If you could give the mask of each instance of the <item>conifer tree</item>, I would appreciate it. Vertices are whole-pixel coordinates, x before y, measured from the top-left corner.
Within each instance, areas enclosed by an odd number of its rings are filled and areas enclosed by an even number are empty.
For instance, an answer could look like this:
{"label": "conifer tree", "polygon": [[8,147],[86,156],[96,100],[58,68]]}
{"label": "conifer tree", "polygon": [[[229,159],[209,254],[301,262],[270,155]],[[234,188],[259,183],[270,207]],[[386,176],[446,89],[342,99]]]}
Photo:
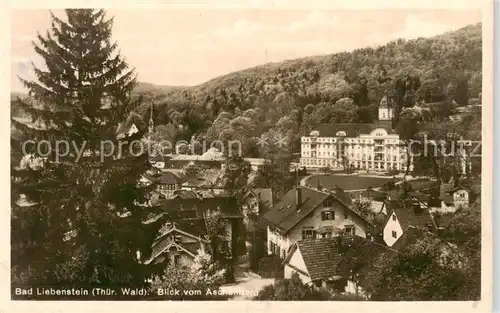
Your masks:
{"label": "conifer tree", "polygon": [[[136,143],[134,151],[129,144],[142,138],[142,132],[120,139],[116,136],[118,125],[128,119],[142,99],[134,99],[131,93],[136,84],[135,72],[122,58],[111,38],[113,18],[107,19],[105,10],[83,9],[67,9],[62,19],[51,12],[52,28],[44,35],[38,34],[37,41],[33,43],[35,52],[45,60],[46,69],[34,68],[36,79],[31,81],[20,78],[29,91],[31,102],[18,98],[20,107],[33,119],[28,125],[12,118],[12,126],[22,134],[23,141],[12,140],[12,148],[21,151],[26,140],[34,140],[29,144],[25,144],[24,161],[11,167],[12,198],[11,209],[12,277],[13,283],[77,286],[112,285],[142,286],[153,270],[140,262],[149,257],[152,240],[158,228],[155,224],[144,225],[143,221],[156,209],[148,205],[153,186],[144,187],[139,184],[139,179],[149,167],[146,149],[142,154]],[[43,140],[50,142],[49,151],[41,145],[35,146]],[[79,154],[77,149],[86,152]]]}

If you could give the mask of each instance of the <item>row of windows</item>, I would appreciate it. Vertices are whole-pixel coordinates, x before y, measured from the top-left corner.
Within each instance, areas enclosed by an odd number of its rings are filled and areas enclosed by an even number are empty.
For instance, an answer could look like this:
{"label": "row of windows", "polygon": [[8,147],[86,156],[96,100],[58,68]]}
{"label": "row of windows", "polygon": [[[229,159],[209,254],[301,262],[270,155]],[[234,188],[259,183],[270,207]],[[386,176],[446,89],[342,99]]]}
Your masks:
{"label": "row of windows", "polygon": [[[339,161],[328,159],[317,159],[301,158],[300,163],[302,165],[333,166],[339,167],[342,166],[341,162]],[[362,161],[358,161],[354,160],[354,161],[349,162],[352,168],[360,169],[369,167],[370,168],[377,168],[381,169],[384,168],[384,163],[372,162],[372,160]],[[386,164],[386,168],[389,169],[391,168],[396,169],[398,164],[391,161],[383,161],[386,162],[391,162]],[[404,160],[399,160],[403,163],[404,163]],[[378,161],[382,161],[384,160],[376,160]],[[393,161],[397,162],[397,160]]]}
{"label": "row of windows", "polygon": [[[302,229],[302,240],[307,240],[321,238],[328,238],[332,237],[332,233],[330,232],[318,232],[311,227],[307,227]],[[347,225],[344,227],[344,231],[346,235],[356,235],[356,230],[354,226],[352,225]]]}
{"label": "row of windows", "polygon": [[[313,141],[311,137],[303,137],[301,141],[304,142],[319,142],[328,144],[340,142],[352,143],[369,144],[373,144],[374,140],[375,139],[366,139],[348,138],[342,139],[338,141],[337,140],[336,138],[330,138],[332,137],[324,138],[314,138],[314,140]],[[388,144],[399,144],[401,140],[397,139],[387,139],[385,138],[381,140],[386,142],[384,143]],[[377,137],[386,136],[386,135],[378,133],[379,134],[376,134]],[[376,139],[379,140],[381,139]]]}

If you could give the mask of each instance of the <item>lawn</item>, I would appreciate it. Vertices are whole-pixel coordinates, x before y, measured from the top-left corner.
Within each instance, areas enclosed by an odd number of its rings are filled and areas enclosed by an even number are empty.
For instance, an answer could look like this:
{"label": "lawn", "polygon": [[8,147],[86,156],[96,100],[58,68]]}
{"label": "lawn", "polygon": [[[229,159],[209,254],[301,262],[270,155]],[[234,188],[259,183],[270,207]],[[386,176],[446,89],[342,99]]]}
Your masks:
{"label": "lawn", "polygon": [[368,177],[349,176],[329,175],[313,175],[305,182],[309,185],[316,187],[319,181],[321,186],[328,189],[334,188],[336,185],[345,190],[354,190],[365,189],[369,187],[375,188],[379,187],[393,178],[391,177],[386,178]]}

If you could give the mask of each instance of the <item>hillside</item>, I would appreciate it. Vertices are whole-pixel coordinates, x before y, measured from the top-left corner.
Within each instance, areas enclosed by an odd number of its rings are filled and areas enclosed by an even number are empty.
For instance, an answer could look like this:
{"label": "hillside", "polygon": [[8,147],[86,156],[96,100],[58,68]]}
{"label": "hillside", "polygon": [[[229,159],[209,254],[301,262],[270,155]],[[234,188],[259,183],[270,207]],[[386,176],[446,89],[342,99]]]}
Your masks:
{"label": "hillside", "polygon": [[145,116],[152,98],[155,103],[155,125],[167,125],[161,129],[171,139],[189,139],[193,135],[205,135],[212,139],[222,136],[229,136],[239,129],[247,135],[257,136],[279,125],[280,120],[296,132],[304,132],[320,123],[343,122],[371,122],[376,116],[376,109],[381,99],[386,95],[398,112],[404,107],[412,106],[416,103],[426,104],[434,111],[432,116],[446,118],[452,105],[464,106],[479,98],[482,84],[481,77],[482,52],[481,23],[437,36],[407,41],[399,39],[382,46],[365,48],[329,55],[309,57],[262,65],[218,77],[197,86],[189,87],[172,87],[140,83],[136,92],[144,95],[147,101],[137,111]]}

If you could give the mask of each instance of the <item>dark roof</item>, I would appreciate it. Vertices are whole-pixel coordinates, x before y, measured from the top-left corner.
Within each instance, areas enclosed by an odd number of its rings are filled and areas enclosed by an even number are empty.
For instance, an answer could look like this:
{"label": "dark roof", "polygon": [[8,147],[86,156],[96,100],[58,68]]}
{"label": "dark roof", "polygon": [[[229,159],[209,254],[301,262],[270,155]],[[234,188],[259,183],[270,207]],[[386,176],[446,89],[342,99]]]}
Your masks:
{"label": "dark roof", "polygon": [[390,121],[379,121],[375,123],[348,123],[326,124],[320,124],[313,129],[318,131],[320,137],[338,137],[336,132],[343,131],[346,133],[346,137],[357,137],[361,134],[370,134],[374,130],[378,128],[383,128],[390,134],[396,134],[396,132],[392,129]]}
{"label": "dark roof", "polygon": [[161,172],[154,173],[156,174],[145,176],[149,179],[156,183],[160,184],[169,185],[178,184],[180,179],[179,177],[171,172],[169,172],[161,171]]}
{"label": "dark roof", "polygon": [[[302,186],[300,186],[293,189],[284,195],[277,204],[273,206],[273,208],[264,214],[263,219],[273,226],[277,227],[287,232],[301,220],[314,210],[319,205],[328,198],[329,194],[317,190]],[[296,198],[296,190],[299,189],[301,193],[302,203],[297,209]]]}
{"label": "dark roof", "polygon": [[428,226],[435,227],[435,224],[429,210],[425,207],[418,201],[410,199],[405,200],[398,200],[386,201],[388,214],[387,218],[391,218],[390,217],[393,211],[394,212],[403,230],[404,230],[411,226],[418,228],[424,229],[428,229]]}
{"label": "dark roof", "polygon": [[324,238],[298,241],[293,247],[284,263],[288,262],[294,250],[298,249],[300,252],[311,280],[329,280],[347,276],[352,269],[359,273],[362,270],[366,272],[372,264],[374,260],[382,254],[387,252],[396,253],[396,251],[390,248],[358,236],[337,236],[339,237]]}
{"label": "dark roof", "polygon": [[[272,226],[279,228],[286,233],[294,227],[295,225],[312,212],[324,201],[330,197],[335,200],[366,221],[359,213],[353,210],[352,203],[349,195],[340,189],[335,192],[331,193],[303,186],[299,186],[294,188],[284,195],[276,205],[270,210],[263,215],[263,220]],[[297,190],[300,190],[302,200],[301,205],[297,206],[296,200],[297,196]]]}
{"label": "dark roof", "polygon": [[177,214],[180,212],[188,212],[196,217],[203,217],[205,212],[211,210],[215,211],[220,210],[225,218],[243,218],[242,214],[239,209],[236,199],[233,197],[214,196],[209,198],[174,198],[161,201],[165,213],[170,214],[172,213]]}
{"label": "dark roof", "polygon": [[404,230],[404,231],[402,235],[391,247],[392,248],[399,251],[405,247],[411,245],[415,244],[420,238],[422,238],[427,231],[426,230],[413,227],[412,228],[411,226]]}
{"label": "dark roof", "polygon": [[338,275],[337,271],[337,267],[340,263],[342,259],[338,247],[337,237],[332,238],[325,238],[299,241],[296,243],[303,259],[310,277],[314,281],[320,279],[329,280]]}

